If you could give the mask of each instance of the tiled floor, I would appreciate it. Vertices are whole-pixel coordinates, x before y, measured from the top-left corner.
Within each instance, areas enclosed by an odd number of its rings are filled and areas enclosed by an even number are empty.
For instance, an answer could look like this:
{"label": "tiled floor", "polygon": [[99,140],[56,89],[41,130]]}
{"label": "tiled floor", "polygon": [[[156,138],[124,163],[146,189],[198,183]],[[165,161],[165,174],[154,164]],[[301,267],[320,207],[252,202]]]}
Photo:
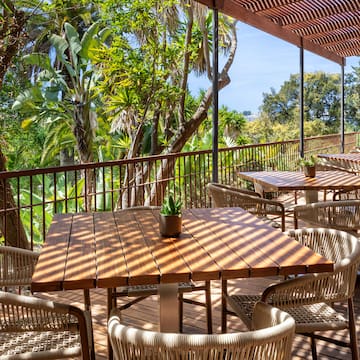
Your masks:
{"label": "tiled floor", "polygon": [[[101,289],[91,290],[93,327],[95,344],[96,358],[97,360],[107,359],[106,314],[106,291]],[[157,330],[158,324],[158,306],[156,297],[151,297],[129,308],[123,312],[123,322],[126,324],[151,330]],[[205,308],[184,304],[184,333],[205,333],[206,329],[206,325]],[[272,282],[277,281],[275,278],[269,279],[262,278],[258,279],[240,279],[229,282],[229,292],[234,291],[254,293],[260,293],[262,289]],[[337,347],[331,344],[317,341],[318,359],[344,360],[351,359],[350,350]],[[57,301],[65,302],[82,307],[83,298],[81,291],[67,291],[65,292],[57,292],[46,294],[36,294],[40,296],[53,299]],[[220,281],[212,281],[212,288],[213,318],[213,327],[215,334],[220,332]],[[309,340],[301,336],[296,336],[293,348],[293,359],[311,359]],[[245,331],[246,329],[239,319],[235,317],[228,317],[228,332],[241,331]],[[356,314],[358,339],[360,339],[360,283],[356,290],[355,299],[355,310]],[[344,332],[338,332],[333,334],[329,334],[333,337],[342,337],[346,335]],[[287,218],[287,229],[293,228],[292,218]],[[192,294],[186,296],[193,296],[201,300],[202,295],[198,294]],[[300,196],[299,203],[304,202]],[[284,201],[287,199],[285,194]]]}

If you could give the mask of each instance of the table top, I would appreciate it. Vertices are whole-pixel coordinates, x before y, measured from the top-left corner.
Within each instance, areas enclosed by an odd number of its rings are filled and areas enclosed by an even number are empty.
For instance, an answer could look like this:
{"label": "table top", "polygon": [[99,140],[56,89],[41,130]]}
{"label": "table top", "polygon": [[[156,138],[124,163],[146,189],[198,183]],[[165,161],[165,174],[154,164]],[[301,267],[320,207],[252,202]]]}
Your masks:
{"label": "table top", "polygon": [[39,258],[32,280],[31,291],[47,291],[101,287],[106,288],[128,285],[171,283],[192,280],[209,280],[268,276],[330,271],[334,270],[332,262],[315,253],[288,236],[240,208],[203,208],[184,210],[182,232],[179,238],[164,238],[158,233],[158,210],[142,210],[55,215]]}
{"label": "table top", "polygon": [[325,165],[327,164],[334,167],[337,167],[349,172],[358,173],[360,172],[360,151],[359,153],[335,154],[321,154],[317,155],[318,157],[324,161]]}
{"label": "table top", "polygon": [[268,191],[282,191],[305,190],[352,190],[360,188],[360,177],[352,173],[341,171],[328,170],[326,171],[316,171],[316,176],[312,178],[304,176],[303,172],[299,171],[265,171],[243,172],[239,172],[237,175],[246,180],[259,183],[261,185]]}
{"label": "table top", "polygon": [[326,159],[339,160],[344,160],[349,161],[360,162],[360,152],[358,153],[351,153],[343,154],[345,153],[337,154],[318,154],[317,157]]}

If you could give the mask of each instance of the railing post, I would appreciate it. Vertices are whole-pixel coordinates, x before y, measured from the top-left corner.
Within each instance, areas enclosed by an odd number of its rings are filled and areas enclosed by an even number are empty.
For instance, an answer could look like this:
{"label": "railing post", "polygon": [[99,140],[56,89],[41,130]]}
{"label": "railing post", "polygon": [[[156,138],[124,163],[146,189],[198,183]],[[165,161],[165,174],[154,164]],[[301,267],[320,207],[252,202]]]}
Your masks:
{"label": "railing post", "polygon": [[213,11],[213,40],[214,44],[213,49],[213,79],[212,83],[213,91],[213,114],[212,123],[213,127],[212,138],[212,182],[218,182],[218,10],[215,4]]}
{"label": "railing post", "polygon": [[343,153],[345,152],[345,121],[344,112],[345,94],[344,83],[345,73],[344,75],[345,58],[342,65],[341,66],[341,94],[340,123],[340,131],[341,135],[340,148],[340,152]]}
{"label": "railing post", "polygon": [[302,159],[304,156],[305,149],[304,140],[304,49],[302,45],[301,44],[300,51],[300,69],[299,90],[299,102],[300,124],[300,143],[299,154]]}

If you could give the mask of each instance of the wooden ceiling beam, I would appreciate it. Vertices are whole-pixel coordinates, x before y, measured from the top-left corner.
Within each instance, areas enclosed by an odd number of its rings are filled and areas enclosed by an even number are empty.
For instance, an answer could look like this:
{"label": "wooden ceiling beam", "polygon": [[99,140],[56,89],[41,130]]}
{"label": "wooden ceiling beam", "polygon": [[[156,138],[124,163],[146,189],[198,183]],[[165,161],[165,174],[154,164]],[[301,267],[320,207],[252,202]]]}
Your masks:
{"label": "wooden ceiling beam", "polygon": [[215,5],[219,11],[242,22],[252,26],[299,47],[302,47],[307,50],[341,65],[345,64],[345,59],[335,53],[305,39],[291,31],[287,30],[264,17],[247,10],[232,0],[223,0],[219,2],[215,0],[199,0],[199,2],[211,8],[215,8]]}

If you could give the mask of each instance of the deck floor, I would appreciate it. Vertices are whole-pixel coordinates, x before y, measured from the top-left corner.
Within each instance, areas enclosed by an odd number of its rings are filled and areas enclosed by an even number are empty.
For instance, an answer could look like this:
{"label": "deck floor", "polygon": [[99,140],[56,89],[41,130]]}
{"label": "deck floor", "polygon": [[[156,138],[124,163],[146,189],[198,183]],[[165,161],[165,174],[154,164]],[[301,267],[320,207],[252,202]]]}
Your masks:
{"label": "deck floor", "polygon": [[[106,312],[106,289],[95,289],[90,291],[92,306],[92,316],[96,358],[98,360],[107,359]],[[150,330],[158,330],[158,304],[156,295],[146,299],[126,310],[122,313],[124,325],[125,324]],[[184,333],[206,333],[206,315],[205,308],[187,304],[184,304]],[[261,293],[264,288],[271,283],[280,280],[275,278],[250,278],[248,279],[238,279],[229,282],[229,293],[235,292],[246,293]],[[350,349],[343,348],[321,341],[317,341],[318,359],[343,360],[351,359]],[[64,291],[66,292],[37,293],[36,296],[50,299],[61,302],[70,303],[76,306],[83,307],[83,296],[81,291]],[[220,281],[212,281],[213,328],[213,333],[220,333],[221,325],[221,296]],[[312,359],[309,339],[299,335],[296,335],[293,347],[293,354],[292,359],[296,360],[301,359]],[[357,328],[357,336],[360,341],[360,281],[357,285],[355,295],[355,309]],[[230,316],[228,318],[228,332],[242,331],[246,331],[246,328],[238,318]],[[348,338],[347,332],[343,331],[329,332],[328,335],[334,338]],[[204,301],[203,291],[186,295],[191,296],[201,301]],[[287,229],[293,228],[291,217],[287,222]],[[300,198],[299,203],[303,202]]]}

